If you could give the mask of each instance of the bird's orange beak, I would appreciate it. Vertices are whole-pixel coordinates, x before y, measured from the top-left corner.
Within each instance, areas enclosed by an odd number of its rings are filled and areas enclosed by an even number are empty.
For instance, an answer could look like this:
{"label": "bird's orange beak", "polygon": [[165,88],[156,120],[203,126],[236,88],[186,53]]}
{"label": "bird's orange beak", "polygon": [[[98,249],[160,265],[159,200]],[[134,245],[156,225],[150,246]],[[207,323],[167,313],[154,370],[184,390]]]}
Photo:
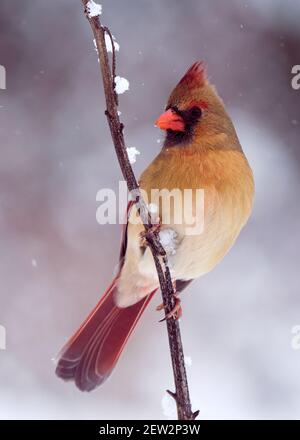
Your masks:
{"label": "bird's orange beak", "polygon": [[156,120],[155,125],[161,129],[163,130],[167,130],[169,129],[175,131],[184,131],[185,129],[185,124],[183,118],[171,109],[170,109],[165,112]]}

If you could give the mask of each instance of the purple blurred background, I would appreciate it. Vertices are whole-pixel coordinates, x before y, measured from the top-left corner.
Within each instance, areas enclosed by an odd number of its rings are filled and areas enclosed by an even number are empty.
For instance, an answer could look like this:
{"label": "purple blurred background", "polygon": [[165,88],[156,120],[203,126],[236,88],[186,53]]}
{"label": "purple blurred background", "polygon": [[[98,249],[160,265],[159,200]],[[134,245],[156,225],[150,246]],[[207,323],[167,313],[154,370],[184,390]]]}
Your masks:
{"label": "purple blurred background", "polygon": [[[75,387],[56,378],[52,358],[93,307],[111,279],[119,251],[120,229],[118,225],[99,226],[96,221],[96,193],[101,188],[118,188],[120,174],[104,114],[104,103],[97,59],[89,26],[83,14],[80,1],[2,0],[0,8],[0,63],[7,71],[7,90],[0,90],[1,181],[0,208],[1,265],[0,324],[6,327],[6,350],[0,350],[0,418],[49,418],[142,419],[165,418],[161,403],[165,388],[172,388],[173,384],[165,325],[156,323],[160,317],[154,309],[161,300],[157,297],[145,314],[110,380],[91,394],[80,393]],[[138,175],[159,151],[161,134],[152,124],[164,106],[169,93],[186,69],[199,58],[206,61],[209,76],[224,100],[255,174],[257,192],[253,216],[233,249],[214,271],[192,284],[183,295],[184,314],[181,323],[186,355],[193,359],[188,371],[194,407],[201,410],[201,418],[300,418],[300,351],[291,349],[292,327],[300,323],[299,270],[299,213],[300,167],[299,128],[300,92],[291,87],[291,67],[300,63],[299,0],[276,1],[158,0],[102,0],[103,10],[102,21],[110,27],[121,47],[118,56],[118,74],[130,80],[130,91],[119,97],[127,142],[141,151],[134,169]]]}

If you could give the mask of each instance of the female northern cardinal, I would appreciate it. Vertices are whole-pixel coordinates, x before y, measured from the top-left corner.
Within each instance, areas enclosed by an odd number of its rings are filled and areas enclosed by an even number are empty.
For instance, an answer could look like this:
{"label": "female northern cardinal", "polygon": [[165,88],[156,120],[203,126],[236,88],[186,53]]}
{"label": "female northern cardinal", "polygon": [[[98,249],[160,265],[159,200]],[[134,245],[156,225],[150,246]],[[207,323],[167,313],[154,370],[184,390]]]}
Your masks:
{"label": "female northern cardinal", "polygon": [[[185,224],[176,224],[174,207],[159,205],[159,216],[161,220],[161,231],[172,229],[176,238],[169,259],[172,270],[172,277],[179,292],[192,280],[208,272],[219,262],[235,241],[251,212],[254,189],[253,176],[236,134],[234,127],[215,89],[207,79],[202,62],[196,62],[187,72],[170,95],[165,112],[157,120],[156,125],[166,131],[166,137],[162,150],[140,177],[140,187],[149,194],[152,189],[204,189],[204,229],[196,235],[186,234]],[[114,367],[129,337],[141,315],[158,288],[158,280],[150,249],[144,246],[141,241],[143,226],[140,222],[131,222],[131,218],[136,215],[135,208],[131,203],[128,210],[128,222],[124,232],[120,258],[120,270],[96,307],[79,329],[62,350],[56,370],[57,375],[64,379],[74,380],[79,389],[90,391],[105,381]],[[164,218],[170,216],[170,222],[166,225]]]}

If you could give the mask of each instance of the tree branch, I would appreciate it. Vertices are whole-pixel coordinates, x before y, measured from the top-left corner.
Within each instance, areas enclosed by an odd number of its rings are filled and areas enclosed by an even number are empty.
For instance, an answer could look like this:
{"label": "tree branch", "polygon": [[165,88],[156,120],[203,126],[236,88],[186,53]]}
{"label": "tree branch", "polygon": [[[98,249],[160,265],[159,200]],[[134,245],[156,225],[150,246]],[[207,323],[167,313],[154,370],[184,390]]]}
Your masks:
{"label": "tree branch", "polygon": [[[112,36],[108,28],[101,25],[99,16],[93,17],[89,17],[86,8],[88,0],[82,0],[83,5],[95,39],[99,57],[99,61],[103,83],[106,102],[106,114],[114,146],[123,176],[127,183],[129,192],[134,195],[137,208],[145,229],[145,238],[151,250],[157,272],[166,314],[172,311],[175,305],[173,285],[168,264],[166,253],[160,242],[158,232],[151,223],[151,216],[143,199],[136,179],[129,161],[125,145],[123,133],[123,125],[120,121],[117,109],[118,103],[117,95],[114,89],[115,85],[114,81],[116,69],[116,61],[114,43]],[[178,320],[172,319],[166,320],[172,364],[176,392],[167,392],[175,399],[177,406],[178,420],[194,420],[200,411],[193,412],[191,406],[180,329]],[[112,44],[113,52],[111,70],[105,42],[105,32],[109,35]]]}

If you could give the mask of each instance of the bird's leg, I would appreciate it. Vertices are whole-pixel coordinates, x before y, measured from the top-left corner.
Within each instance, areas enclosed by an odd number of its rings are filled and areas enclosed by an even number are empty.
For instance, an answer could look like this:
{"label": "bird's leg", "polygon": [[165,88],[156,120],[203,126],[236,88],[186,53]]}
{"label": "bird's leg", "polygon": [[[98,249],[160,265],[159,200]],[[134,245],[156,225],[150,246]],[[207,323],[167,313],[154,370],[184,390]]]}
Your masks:
{"label": "bird's leg", "polygon": [[[173,288],[175,293],[173,295],[174,300],[175,304],[172,310],[161,320],[158,322],[161,322],[168,319],[173,318],[177,320],[178,319],[182,316],[182,312],[181,301],[179,297],[179,292],[176,292],[176,281],[177,280],[173,281]],[[165,307],[163,303],[156,307],[157,312],[158,311],[160,311],[164,309]]]}
{"label": "bird's leg", "polygon": [[160,218],[158,218],[156,223],[151,226],[151,228],[146,231],[147,230],[143,230],[140,234],[140,246],[143,247],[147,247],[148,245],[147,237],[150,234],[154,235],[159,233],[161,227],[161,223]]}
{"label": "bird's leg", "polygon": [[[179,294],[176,290],[176,280],[175,280],[172,282],[173,286],[174,294],[173,296],[177,298],[178,298]],[[160,311],[164,309],[165,308],[164,303],[159,304],[156,308],[156,311]]]}

